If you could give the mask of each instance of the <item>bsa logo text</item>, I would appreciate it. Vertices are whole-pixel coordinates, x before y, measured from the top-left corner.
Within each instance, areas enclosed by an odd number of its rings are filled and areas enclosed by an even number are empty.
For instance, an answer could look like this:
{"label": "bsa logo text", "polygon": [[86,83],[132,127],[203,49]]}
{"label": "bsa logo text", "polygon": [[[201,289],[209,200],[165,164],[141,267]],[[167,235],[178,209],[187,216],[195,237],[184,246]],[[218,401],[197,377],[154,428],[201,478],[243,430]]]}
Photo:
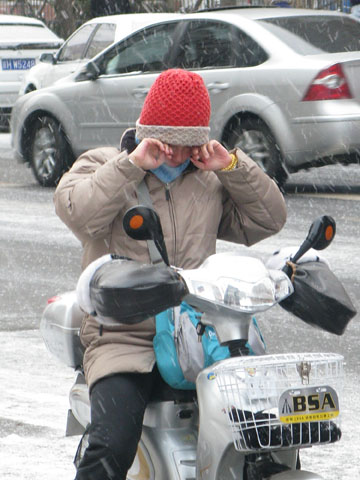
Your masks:
{"label": "bsa logo text", "polygon": [[339,400],[336,392],[331,386],[317,386],[307,387],[295,390],[287,390],[280,395],[279,404],[279,413],[280,421],[284,423],[294,423],[327,420],[337,417],[339,414]]}
{"label": "bsa logo text", "polygon": [[293,413],[300,413],[318,411],[325,411],[334,410],[337,408],[336,403],[333,398],[331,392],[326,392],[322,393],[318,393],[306,395],[293,396]]}

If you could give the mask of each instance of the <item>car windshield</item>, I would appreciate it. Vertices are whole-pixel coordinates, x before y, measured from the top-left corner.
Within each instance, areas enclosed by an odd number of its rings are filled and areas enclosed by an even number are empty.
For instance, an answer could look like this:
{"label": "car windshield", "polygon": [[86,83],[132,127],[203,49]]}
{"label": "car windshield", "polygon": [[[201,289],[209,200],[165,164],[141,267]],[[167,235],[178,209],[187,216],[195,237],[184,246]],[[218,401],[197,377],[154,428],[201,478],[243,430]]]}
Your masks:
{"label": "car windshield", "polygon": [[259,21],[263,26],[280,39],[296,52],[302,55],[309,55],[326,52],[329,53],[337,53],[355,51],[360,51],[360,23],[350,18],[339,16],[324,15],[308,16],[295,16],[264,19]]}
{"label": "car windshield", "polygon": [[2,24],[0,23],[1,38],[0,42],[4,42],[8,43],[12,41],[13,42],[17,43],[25,40],[30,41],[30,39],[35,39],[38,41],[43,39],[48,41],[52,33],[43,26],[36,24],[24,24],[20,23],[8,24],[9,23]]}

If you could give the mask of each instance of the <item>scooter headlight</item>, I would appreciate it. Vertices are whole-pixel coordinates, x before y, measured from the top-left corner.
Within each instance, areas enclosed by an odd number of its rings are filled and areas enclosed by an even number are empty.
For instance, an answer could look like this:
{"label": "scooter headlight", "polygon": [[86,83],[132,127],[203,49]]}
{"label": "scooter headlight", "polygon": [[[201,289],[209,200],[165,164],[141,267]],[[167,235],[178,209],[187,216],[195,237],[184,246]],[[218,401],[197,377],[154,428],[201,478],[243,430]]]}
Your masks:
{"label": "scooter headlight", "polygon": [[232,257],[230,262],[226,265],[228,258],[224,256],[221,263],[221,269],[216,268],[219,264],[213,266],[212,262],[205,264],[203,268],[197,270],[180,272],[187,284],[190,293],[204,299],[239,311],[251,313],[265,310],[289,296],[293,291],[292,283],[284,272],[277,270],[268,270],[259,259],[244,257]]}

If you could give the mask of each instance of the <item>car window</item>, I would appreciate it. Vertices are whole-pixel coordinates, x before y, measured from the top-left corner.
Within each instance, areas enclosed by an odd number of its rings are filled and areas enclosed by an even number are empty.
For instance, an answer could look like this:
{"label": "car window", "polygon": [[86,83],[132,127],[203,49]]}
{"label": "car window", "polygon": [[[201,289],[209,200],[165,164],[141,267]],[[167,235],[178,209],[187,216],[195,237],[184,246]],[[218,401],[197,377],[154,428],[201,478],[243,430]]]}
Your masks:
{"label": "car window", "polygon": [[296,52],[303,55],[309,55],[322,52],[337,53],[360,50],[360,23],[348,17],[324,15],[308,16],[299,16],[272,18],[259,21],[266,28],[292,48]]}
{"label": "car window", "polygon": [[251,67],[259,65],[263,63],[268,59],[268,55],[260,45],[252,38],[241,30],[235,27],[234,32],[233,48],[234,62],[234,66],[240,68],[247,67]]}
{"label": "car window", "polygon": [[114,42],[116,28],[115,24],[104,23],[99,26],[94,35],[85,54],[85,58],[89,59],[95,56],[112,43]]}
{"label": "car window", "polygon": [[99,66],[101,74],[117,74],[134,72],[138,71],[147,72],[161,71],[167,68],[166,62],[169,52],[173,45],[173,36],[178,22],[171,22],[147,28],[135,34],[124,41],[119,43],[105,54]]}
{"label": "car window", "polygon": [[82,59],[91,34],[96,27],[96,24],[88,24],[90,25],[85,25],[72,35],[62,48],[59,54],[58,61],[73,61],[77,60]]}
{"label": "car window", "polygon": [[257,65],[264,62],[267,58],[266,54],[262,48],[250,37],[240,30],[224,22],[196,20],[190,22],[182,39],[179,46],[179,55],[176,61],[176,65],[182,68],[191,69],[225,67],[245,67]]}

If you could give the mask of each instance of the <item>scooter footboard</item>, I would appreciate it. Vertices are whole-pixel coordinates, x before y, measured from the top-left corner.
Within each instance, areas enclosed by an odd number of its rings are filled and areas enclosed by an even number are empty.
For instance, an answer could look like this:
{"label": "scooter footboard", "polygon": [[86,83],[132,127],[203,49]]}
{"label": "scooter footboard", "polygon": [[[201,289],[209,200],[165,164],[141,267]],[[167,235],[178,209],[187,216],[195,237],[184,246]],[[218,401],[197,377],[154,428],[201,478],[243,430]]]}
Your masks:
{"label": "scooter footboard", "polygon": [[247,453],[266,450],[289,448],[299,448],[327,443],[333,443],[341,438],[340,422],[340,397],[343,381],[343,356],[335,354],[307,353],[305,354],[287,354],[234,358],[219,362],[213,367],[213,375],[216,380],[223,403],[223,410],[226,414],[236,450]]}
{"label": "scooter footboard", "polygon": [[196,467],[196,454],[198,435],[198,413],[196,405],[192,402],[186,403],[176,403],[172,401],[155,401],[148,404],[145,414],[141,439],[134,463],[127,475],[127,480],[136,480],[143,478],[149,480],[190,479],[195,479]]}

